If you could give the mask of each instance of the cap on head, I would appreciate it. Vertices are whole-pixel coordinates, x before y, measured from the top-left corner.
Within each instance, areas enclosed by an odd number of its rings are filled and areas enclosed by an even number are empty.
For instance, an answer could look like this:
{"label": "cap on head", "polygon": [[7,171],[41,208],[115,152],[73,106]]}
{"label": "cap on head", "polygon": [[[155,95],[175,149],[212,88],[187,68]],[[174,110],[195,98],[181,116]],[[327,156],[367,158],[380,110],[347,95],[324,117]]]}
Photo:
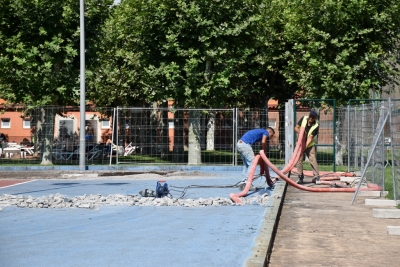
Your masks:
{"label": "cap on head", "polygon": [[309,116],[313,116],[313,117],[317,118],[318,115],[317,112],[316,112],[313,110],[311,110]]}

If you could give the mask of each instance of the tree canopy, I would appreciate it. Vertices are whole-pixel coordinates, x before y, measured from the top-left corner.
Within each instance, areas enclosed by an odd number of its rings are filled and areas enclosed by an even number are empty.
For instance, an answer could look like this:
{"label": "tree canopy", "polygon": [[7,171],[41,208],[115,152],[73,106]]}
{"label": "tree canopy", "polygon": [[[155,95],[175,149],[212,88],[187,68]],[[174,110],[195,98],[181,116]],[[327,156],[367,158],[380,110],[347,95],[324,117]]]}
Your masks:
{"label": "tree canopy", "polygon": [[[399,57],[400,5],[397,0],[314,0],[310,1],[298,0],[243,1],[211,0],[124,0],[112,7],[114,0],[86,0],[85,5],[87,80],[87,99],[101,106],[122,106],[174,99],[179,107],[192,107],[263,106],[270,97],[283,102],[299,94],[305,98],[335,98],[340,104],[351,98],[368,98],[371,89],[379,92],[385,87],[393,85],[399,80],[398,61]],[[0,1],[0,97],[12,103],[23,103],[30,106],[75,104],[79,98],[79,1],[71,0],[13,0]]]}
{"label": "tree canopy", "polygon": [[[104,95],[108,90],[113,92],[112,99],[117,99],[116,95],[145,98],[150,101],[174,99],[180,107],[219,107],[232,104],[239,105],[250,100],[258,102],[265,89],[265,56],[261,52],[263,45],[262,39],[258,34],[262,27],[259,5],[244,1],[221,1],[201,0],[197,1],[155,0],[146,1],[134,0],[123,0],[104,29],[107,36],[102,57],[102,67],[92,79],[95,95]],[[108,88],[103,87],[104,82]]]}
{"label": "tree canopy", "polygon": [[344,104],[348,99],[365,98],[370,97],[370,89],[380,93],[383,87],[397,83],[399,78],[398,62],[399,58],[400,19],[398,15],[400,11],[399,2],[394,0],[366,0],[362,1],[354,0],[333,1],[329,0],[297,1],[285,1],[277,0],[272,3],[279,11],[279,16],[274,17],[279,45],[282,52],[277,59],[287,63],[280,71],[288,83],[297,85],[303,98],[332,98]]}
{"label": "tree canopy", "polygon": [[[74,104],[79,98],[79,48],[80,44],[79,13],[79,1],[71,0],[2,0],[0,4],[0,97],[11,103],[16,104],[22,103],[29,107],[48,105],[59,105]],[[100,38],[99,29],[111,10],[112,0],[85,0],[85,25],[87,66],[90,68],[96,62],[93,56],[98,47]]]}

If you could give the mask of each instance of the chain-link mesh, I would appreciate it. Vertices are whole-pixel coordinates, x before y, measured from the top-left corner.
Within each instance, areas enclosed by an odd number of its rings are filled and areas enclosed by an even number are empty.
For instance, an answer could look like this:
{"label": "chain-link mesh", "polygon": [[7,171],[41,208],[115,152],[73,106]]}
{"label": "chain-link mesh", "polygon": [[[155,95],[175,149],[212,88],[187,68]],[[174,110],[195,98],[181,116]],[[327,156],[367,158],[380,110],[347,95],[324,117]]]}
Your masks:
{"label": "chain-link mesh", "polygon": [[[317,138],[317,160],[321,170],[361,171],[365,168],[370,181],[376,183],[382,183],[385,176],[384,186],[394,186],[394,197],[399,199],[400,155],[400,100],[389,101],[365,100],[350,101],[348,106],[336,108],[333,100],[296,100],[293,106],[295,110],[292,122],[288,122],[284,109],[179,109],[155,107],[151,108],[86,108],[85,121],[85,160],[87,164],[141,164],[237,165],[242,166],[241,158],[236,151],[236,142],[248,130],[263,127],[272,127],[275,131],[275,135],[269,142],[268,156],[273,164],[283,166],[285,161],[285,138],[297,138],[290,133],[302,116],[308,115],[311,109],[317,111],[320,128]],[[34,109],[28,114],[29,128],[25,135],[15,135],[8,133],[2,140],[1,164],[79,164],[80,124],[80,107],[47,106]],[[366,163],[375,137],[379,138],[375,147],[367,168]],[[257,153],[261,148],[261,144],[255,144],[252,149]],[[378,128],[382,128],[382,136],[376,137]],[[385,121],[385,114],[389,113],[389,117]],[[295,144],[295,139],[288,143]],[[286,125],[291,125],[289,130]]]}
{"label": "chain-link mesh", "polygon": [[[86,150],[85,159],[87,164],[146,164],[241,165],[241,160],[236,151],[236,142],[246,131],[256,128],[270,126],[276,131],[276,135],[270,142],[269,156],[274,163],[283,163],[283,146],[279,146],[279,138],[284,138],[284,134],[280,134],[279,127],[279,113],[275,110],[269,112],[265,109],[177,109],[156,107],[152,108],[91,108],[87,107],[85,117],[85,136]],[[30,132],[24,135],[12,135],[8,134],[3,142],[1,164],[64,164],[79,165],[80,123],[80,107],[69,107],[45,106],[33,110],[29,112]],[[253,151],[258,152],[261,148],[261,144],[256,144]],[[280,117],[285,117],[283,112]]]}
{"label": "chain-link mesh", "polygon": [[399,169],[400,149],[399,141],[400,119],[400,101],[396,100],[386,99],[384,100],[350,100],[348,107],[338,108],[338,121],[342,126],[338,132],[340,143],[345,155],[344,159],[347,163],[348,171],[358,171],[364,174],[365,181],[369,182],[382,186],[383,190],[388,190],[395,195],[391,196],[395,199],[399,199],[399,181],[400,173]]}
{"label": "chain-link mesh", "polygon": [[[311,110],[314,110],[318,115],[317,121],[319,126],[319,132],[315,139],[317,155],[317,162],[321,171],[335,171],[336,169],[337,163],[344,165],[340,162],[335,162],[336,155],[338,157],[335,141],[336,125],[335,102],[334,100],[326,99],[321,100],[317,99],[308,100],[307,99],[297,100],[294,125],[298,124],[303,117],[304,116],[308,116]],[[311,170],[311,166],[307,167],[305,164],[305,168]],[[308,161],[307,157],[305,162]]]}
{"label": "chain-link mesh", "polygon": [[233,142],[234,136],[234,109],[179,109],[157,108],[119,108],[117,111],[118,129],[117,138],[119,146],[123,146],[124,150],[123,154],[117,156],[117,160],[118,164],[193,164],[197,165],[202,164],[233,164],[234,152]]}
{"label": "chain-link mesh", "polygon": [[[177,109],[154,107],[156,108],[87,108],[85,118],[86,160],[88,164],[177,164],[242,165],[241,159],[236,152],[236,142],[248,130],[267,126],[275,129],[275,135],[269,142],[269,149],[267,155],[274,164],[283,165],[285,156],[285,110],[250,109]],[[7,136],[9,147],[3,151],[3,163],[29,163],[78,164],[80,136],[79,122],[80,118],[79,107],[58,107],[46,106],[30,111],[30,134],[25,136]],[[319,156],[319,163],[332,167],[332,146],[331,111],[322,110],[320,114],[321,128],[318,138]],[[297,111],[297,118],[310,112],[308,108]],[[256,143],[252,149],[257,153],[261,148],[261,143]]]}
{"label": "chain-link mesh", "polygon": [[[158,108],[117,108],[118,132],[116,138],[120,147],[124,147],[124,153],[117,156],[117,164],[154,164],[231,165],[242,164],[240,158],[236,152],[236,142],[247,130],[268,126],[277,129],[278,112],[271,112],[261,109],[249,109],[245,110],[231,109],[182,109]],[[270,155],[276,160],[282,160],[278,139],[279,133],[270,142]],[[256,144],[253,151],[258,152],[261,148],[261,144]]]}
{"label": "chain-link mesh", "polygon": [[[275,165],[276,164],[282,165],[284,162],[284,142],[285,134],[284,127],[280,127],[279,122],[280,114],[284,117],[284,109],[281,114],[279,110],[255,109],[237,109],[237,130],[235,142],[239,140],[247,131],[258,128],[264,128],[268,127],[272,128],[275,132],[274,136],[268,141],[268,148],[267,155]],[[253,145],[253,152],[258,153],[262,148],[261,142],[260,142]],[[237,158],[238,165],[242,165],[242,161],[240,157]]]}
{"label": "chain-link mesh", "polygon": [[[64,164],[68,164],[75,165],[79,164],[79,154],[80,128],[79,124],[80,118],[80,111],[79,107],[44,106],[30,111],[27,115],[29,122],[29,129],[25,135],[7,134],[2,144],[2,164]],[[112,132],[112,119],[111,121],[112,108],[93,108],[87,107],[85,117],[87,136],[82,138],[86,138],[86,160],[88,164],[105,164],[109,162],[104,145]]]}

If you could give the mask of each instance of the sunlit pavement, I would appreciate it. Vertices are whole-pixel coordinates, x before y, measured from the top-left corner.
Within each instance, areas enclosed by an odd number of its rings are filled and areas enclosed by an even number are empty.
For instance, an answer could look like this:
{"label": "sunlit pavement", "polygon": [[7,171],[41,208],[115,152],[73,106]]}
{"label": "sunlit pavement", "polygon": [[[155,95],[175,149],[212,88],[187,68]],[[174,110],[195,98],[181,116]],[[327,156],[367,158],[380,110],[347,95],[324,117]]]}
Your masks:
{"label": "sunlit pavement", "polygon": [[[0,245],[0,266],[158,266],[162,265],[173,266],[242,266],[254,245],[254,240],[258,236],[260,223],[271,207],[253,204],[244,206],[176,207],[101,206],[97,209],[64,208],[60,209],[33,209],[13,207],[4,207],[0,214],[0,234],[2,241]],[[156,184],[154,180],[107,180],[107,176],[94,180],[37,180],[0,189],[0,195],[7,194],[40,197],[58,193],[69,197],[92,194],[100,194],[106,196],[112,194],[135,194],[144,189],[155,189]],[[178,187],[186,187],[192,185],[216,186],[236,184],[240,179],[240,172],[220,172],[213,172],[214,177],[200,177],[196,179],[167,181],[172,190],[176,185],[178,191],[171,191],[175,199],[183,194]],[[209,188],[190,188],[186,191],[185,198],[203,198],[218,197],[229,198],[229,193],[239,192],[239,188]]]}

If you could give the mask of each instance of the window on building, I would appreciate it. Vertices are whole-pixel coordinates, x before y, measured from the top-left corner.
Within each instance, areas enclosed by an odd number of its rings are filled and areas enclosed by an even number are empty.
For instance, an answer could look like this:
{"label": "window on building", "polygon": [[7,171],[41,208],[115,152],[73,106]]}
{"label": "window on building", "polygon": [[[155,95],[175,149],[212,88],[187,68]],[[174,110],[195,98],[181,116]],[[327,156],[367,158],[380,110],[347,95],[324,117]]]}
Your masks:
{"label": "window on building", "polygon": [[1,128],[11,128],[11,123],[9,118],[2,118],[1,121]]}
{"label": "window on building", "polygon": [[23,122],[23,128],[26,129],[30,129],[31,128],[30,119],[24,119]]}
{"label": "window on building", "polygon": [[105,120],[101,121],[101,128],[110,128],[110,121],[108,120]]}

